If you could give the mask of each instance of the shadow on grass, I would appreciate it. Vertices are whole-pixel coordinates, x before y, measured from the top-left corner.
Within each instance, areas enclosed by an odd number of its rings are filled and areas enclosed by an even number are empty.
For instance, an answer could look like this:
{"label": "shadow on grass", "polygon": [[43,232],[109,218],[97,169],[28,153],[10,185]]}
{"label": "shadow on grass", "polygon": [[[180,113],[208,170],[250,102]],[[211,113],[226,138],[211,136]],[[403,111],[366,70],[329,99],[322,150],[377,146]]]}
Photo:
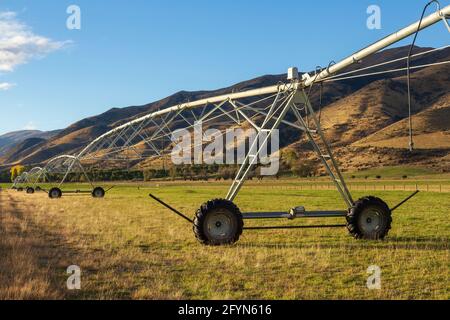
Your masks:
{"label": "shadow on grass", "polygon": [[330,241],[326,242],[301,242],[301,239],[298,243],[266,242],[242,243],[236,245],[243,248],[250,247],[272,249],[345,249],[384,249],[388,250],[397,249],[411,250],[428,251],[446,251],[450,249],[450,239],[446,238],[420,237],[388,237],[390,238],[380,241],[369,241],[363,240],[359,241],[349,238],[348,242],[344,242],[340,239],[334,242]]}
{"label": "shadow on grass", "polygon": [[[2,236],[0,243],[0,253],[2,257],[0,264],[0,296],[7,299],[77,299],[89,293],[87,291],[69,291],[65,285],[69,275],[65,272],[69,266],[84,261],[85,253],[75,247],[70,245],[68,240],[62,234],[52,233],[35,223],[32,218],[27,215],[19,205],[20,201],[13,198],[8,194],[4,193],[0,195],[3,203],[2,214],[0,218],[0,232]],[[34,214],[31,209],[30,215]]]}
{"label": "shadow on grass", "polygon": [[[45,283],[47,288],[38,292],[33,292],[25,294],[7,295],[8,299],[34,299],[132,299],[133,288],[123,288],[120,282],[114,281],[115,277],[125,274],[134,273],[147,267],[146,262],[136,261],[129,261],[117,256],[117,252],[107,247],[86,246],[82,244],[96,240],[84,234],[81,239],[75,234],[73,238],[65,234],[64,229],[56,228],[53,223],[51,232],[44,221],[42,225],[34,219],[35,211],[32,202],[18,200],[6,193],[0,194],[0,202],[3,206],[0,218],[0,272],[0,300],[6,292],[10,292],[9,288],[21,288],[23,283],[35,286],[35,283]],[[81,268],[82,276],[82,290],[68,290],[66,284],[69,275],[66,271],[70,265],[77,265]],[[26,256],[18,256],[17,252],[27,252]],[[1,222],[8,222],[7,226]],[[82,240],[79,246],[77,241]],[[24,278],[29,280],[23,282]]]}

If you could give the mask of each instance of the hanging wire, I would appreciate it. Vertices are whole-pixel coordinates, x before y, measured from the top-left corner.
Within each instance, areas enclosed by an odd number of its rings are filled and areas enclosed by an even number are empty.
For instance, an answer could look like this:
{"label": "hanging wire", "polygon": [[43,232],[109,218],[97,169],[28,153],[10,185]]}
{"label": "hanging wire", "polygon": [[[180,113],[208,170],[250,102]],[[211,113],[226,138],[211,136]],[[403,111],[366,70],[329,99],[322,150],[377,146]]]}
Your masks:
{"label": "hanging wire", "polygon": [[[309,88],[307,95],[307,98],[310,99],[311,93],[315,83],[316,83],[316,80],[320,73],[323,69],[321,66],[316,66],[314,77],[314,79],[312,83]],[[306,126],[309,130],[309,122],[308,111],[308,107],[307,109],[305,104],[304,108],[305,110],[305,114]]]}
{"label": "hanging wire", "polygon": [[[321,125],[322,111],[322,107],[323,89],[323,81],[320,82],[319,97],[319,114],[318,121],[319,125]],[[328,74],[331,66],[336,64],[337,63],[333,60],[331,61],[330,61],[327,67]]]}
{"label": "hanging wire", "polygon": [[319,92],[319,110],[318,121],[319,125],[321,124],[322,108],[322,103],[323,87],[323,82],[320,83]]}
{"label": "hanging wire", "polygon": [[[389,73],[394,73],[402,71],[406,71],[408,69],[405,67],[401,68],[370,73],[352,76],[338,78],[328,79],[322,81],[320,81],[325,83],[330,82],[334,82],[346,80],[353,79],[378,75]],[[445,60],[447,61],[442,61],[440,62],[421,65],[415,66],[410,67],[410,70],[420,69],[423,68],[442,65],[449,64],[450,60]]]}
{"label": "hanging wire", "polygon": [[[344,76],[350,75],[361,72],[363,71],[372,69],[390,64],[404,60],[408,59],[408,55],[404,57],[395,59],[374,65],[358,69],[342,73],[317,81],[320,82],[324,82],[335,79],[336,78],[341,78]],[[450,47],[450,45],[447,45],[442,47],[429,50],[412,55],[411,58],[415,58],[423,55],[430,54],[437,51],[441,51],[446,49]]]}
{"label": "hanging wire", "polygon": [[419,22],[417,30],[415,33],[413,41],[410,47],[408,56],[407,61],[407,79],[408,101],[409,127],[409,146],[410,152],[414,151],[413,131],[412,116],[412,110],[411,87],[411,69],[410,67],[412,52],[414,48],[418,35],[420,31],[421,25],[427,9],[431,5],[436,2],[438,13],[440,10],[440,4],[438,0],[433,0],[428,3],[425,6],[422,13],[421,18]]}
{"label": "hanging wire", "polygon": [[[324,80],[316,81],[321,72],[325,69],[320,66],[317,66],[315,70],[315,74],[314,79],[312,83],[309,88],[307,95],[308,99],[310,98],[311,93],[312,89],[316,83],[320,83],[319,94],[319,117],[318,121],[320,125],[321,121],[322,109],[322,104],[323,84]],[[308,129],[309,127],[309,122],[307,110],[306,105],[305,107],[306,123]],[[332,65],[336,64],[336,63],[333,59],[328,65],[326,69],[327,71]]]}

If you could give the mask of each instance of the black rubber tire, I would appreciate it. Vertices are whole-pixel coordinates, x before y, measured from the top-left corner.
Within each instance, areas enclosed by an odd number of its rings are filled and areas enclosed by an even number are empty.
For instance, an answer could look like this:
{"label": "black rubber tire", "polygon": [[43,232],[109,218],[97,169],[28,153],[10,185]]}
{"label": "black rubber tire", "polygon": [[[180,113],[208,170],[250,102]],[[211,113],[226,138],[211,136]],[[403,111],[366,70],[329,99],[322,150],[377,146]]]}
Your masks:
{"label": "black rubber tire", "polygon": [[51,189],[50,188],[49,194],[48,192],[49,198],[53,199],[57,199],[62,197],[62,192],[59,188],[55,187]]}
{"label": "black rubber tire", "polygon": [[[243,231],[243,226],[244,226],[242,214],[237,206],[233,202],[222,199],[216,199],[204,203],[197,211],[194,219],[193,230],[196,238],[201,244],[211,246],[231,245],[238,241]],[[227,235],[223,237],[214,237],[209,231],[206,225],[211,214],[216,214],[219,210],[223,214],[227,215],[231,223],[231,228]]]}
{"label": "black rubber tire", "polygon": [[35,191],[34,188],[30,187],[27,187],[26,192],[28,194],[34,194]]}
{"label": "black rubber tire", "polygon": [[[347,228],[352,236],[357,239],[380,240],[384,239],[387,236],[392,224],[392,213],[387,204],[379,198],[368,196],[358,200],[350,210],[347,216]],[[365,223],[363,220],[369,211],[368,210],[376,211],[377,215],[380,220],[378,224],[376,225],[374,230],[364,230],[363,224],[366,223],[371,224],[372,219],[368,217]]]}
{"label": "black rubber tire", "polygon": [[23,192],[24,188],[23,190],[23,187],[20,187],[18,188],[17,189],[18,192]]}
{"label": "black rubber tire", "polygon": [[105,193],[104,189],[100,187],[97,187],[93,189],[92,193],[92,197],[97,198],[104,198],[105,194]]}

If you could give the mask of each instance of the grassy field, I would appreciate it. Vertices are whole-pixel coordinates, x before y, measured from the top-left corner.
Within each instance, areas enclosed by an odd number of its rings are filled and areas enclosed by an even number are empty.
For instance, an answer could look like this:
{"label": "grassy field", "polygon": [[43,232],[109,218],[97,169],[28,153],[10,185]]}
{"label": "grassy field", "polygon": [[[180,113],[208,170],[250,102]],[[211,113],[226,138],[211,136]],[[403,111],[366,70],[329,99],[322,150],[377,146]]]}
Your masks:
{"label": "grassy field", "polygon": [[[449,268],[450,226],[448,220],[450,198],[448,193],[422,193],[395,212],[393,227],[387,239],[380,242],[353,240],[344,229],[253,231],[244,232],[240,242],[233,246],[214,248],[201,246],[195,241],[191,226],[149,198],[148,194],[153,193],[191,217],[202,202],[217,197],[224,197],[228,183],[198,183],[153,183],[139,188],[135,185],[120,185],[110,191],[104,199],[94,199],[88,196],[68,195],[58,200],[50,200],[44,192],[31,195],[8,190],[0,192],[1,213],[0,218],[0,298],[135,299],[450,299]],[[243,212],[258,210],[285,210],[298,205],[305,205],[308,210],[321,209],[346,209],[336,191],[292,190],[282,188],[295,184],[295,180],[277,181],[278,189],[267,188],[270,183],[251,183],[243,189],[236,202]],[[411,193],[400,191],[354,191],[355,198],[370,194],[381,197],[392,206]],[[66,267],[77,264],[82,270],[82,289],[77,291],[66,290]],[[247,222],[245,226],[332,223],[342,223],[342,219],[329,218],[324,220],[271,221]],[[367,267],[378,264],[382,271],[382,290],[367,290]],[[73,189],[85,186],[68,186]]]}

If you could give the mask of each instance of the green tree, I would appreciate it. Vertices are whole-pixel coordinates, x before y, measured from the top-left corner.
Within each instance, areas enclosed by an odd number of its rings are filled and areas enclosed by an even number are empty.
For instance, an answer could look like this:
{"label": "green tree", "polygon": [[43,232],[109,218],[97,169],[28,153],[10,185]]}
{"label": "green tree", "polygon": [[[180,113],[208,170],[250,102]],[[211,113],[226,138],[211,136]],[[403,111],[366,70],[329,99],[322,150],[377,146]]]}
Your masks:
{"label": "green tree", "polygon": [[315,169],[314,165],[311,161],[305,160],[301,161],[298,161],[294,164],[292,168],[292,172],[297,176],[302,177],[309,177],[314,176],[316,172]]}

